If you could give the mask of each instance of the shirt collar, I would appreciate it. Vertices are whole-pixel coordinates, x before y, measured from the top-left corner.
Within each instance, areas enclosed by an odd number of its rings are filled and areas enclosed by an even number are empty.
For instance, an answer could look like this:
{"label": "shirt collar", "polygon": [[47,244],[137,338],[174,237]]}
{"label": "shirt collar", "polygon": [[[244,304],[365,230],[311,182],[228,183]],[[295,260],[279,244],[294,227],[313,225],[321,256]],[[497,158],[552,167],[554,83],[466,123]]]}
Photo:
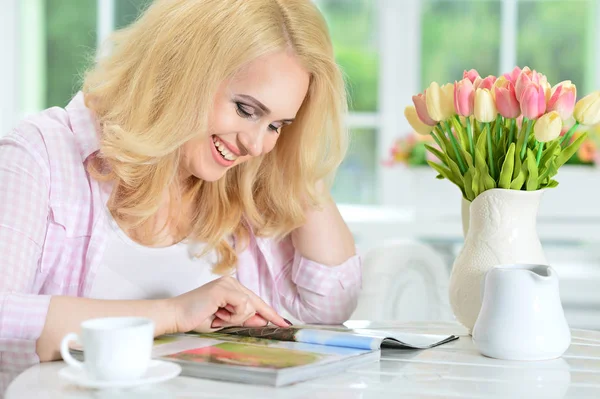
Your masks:
{"label": "shirt collar", "polygon": [[68,115],[71,126],[73,132],[83,161],[84,161],[92,154],[100,149],[100,127],[92,111],[85,106],[84,99],[84,95],[80,90],[73,98],[65,108]]}

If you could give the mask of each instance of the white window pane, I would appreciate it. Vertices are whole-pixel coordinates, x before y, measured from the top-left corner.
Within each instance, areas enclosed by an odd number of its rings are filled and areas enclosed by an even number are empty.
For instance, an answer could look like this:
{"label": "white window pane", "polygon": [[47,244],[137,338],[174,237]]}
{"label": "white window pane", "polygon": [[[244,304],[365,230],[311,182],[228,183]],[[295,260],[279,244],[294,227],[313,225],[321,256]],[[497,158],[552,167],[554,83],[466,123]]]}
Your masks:
{"label": "white window pane", "polygon": [[318,0],[317,4],[325,17],[331,34],[337,61],[345,73],[351,98],[349,106],[354,111],[375,111],[377,107],[377,93],[379,65],[377,34],[378,30],[376,18],[377,14],[376,1],[372,0]]}
{"label": "white window pane", "polygon": [[380,163],[377,157],[377,131],[373,129],[356,129],[352,130],[352,136],[350,148],[344,161],[338,170],[332,193],[336,202],[341,203],[366,204],[374,204],[377,200],[376,196],[377,192],[377,168]]}
{"label": "white window pane", "polygon": [[498,75],[500,44],[500,17],[501,5],[499,0],[481,1],[477,0],[453,1],[425,0],[422,7],[422,88],[426,88],[432,80],[442,83],[453,82],[462,78],[463,70],[474,68],[483,76],[491,74]]}
{"label": "white window pane", "polygon": [[152,0],[115,0],[115,25],[116,29],[118,29],[128,25],[136,19],[143,10],[149,6],[152,2]]}
{"label": "white window pane", "polygon": [[587,68],[592,59],[588,58],[587,49],[595,39],[591,31],[593,22],[597,25],[600,21],[593,21],[593,0],[560,0],[558,1],[519,1],[518,6],[517,61],[520,66],[526,65],[545,74],[552,85],[564,80],[570,80],[578,87],[578,97],[596,88],[589,87],[593,78],[586,76],[586,72],[596,73],[593,68]]}
{"label": "white window pane", "polygon": [[46,69],[45,73],[46,81],[46,103],[43,107],[58,106],[65,106],[80,87],[81,81],[81,76],[93,58],[96,44],[96,22],[97,8],[95,0],[46,0]]}

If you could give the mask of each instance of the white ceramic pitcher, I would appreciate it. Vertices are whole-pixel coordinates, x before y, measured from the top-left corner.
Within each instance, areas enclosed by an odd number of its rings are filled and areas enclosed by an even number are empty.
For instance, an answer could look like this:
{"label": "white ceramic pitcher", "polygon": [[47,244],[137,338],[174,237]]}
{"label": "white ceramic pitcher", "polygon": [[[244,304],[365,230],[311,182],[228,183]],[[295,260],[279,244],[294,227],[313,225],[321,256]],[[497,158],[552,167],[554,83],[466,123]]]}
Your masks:
{"label": "white ceramic pitcher", "polygon": [[482,306],[473,330],[473,341],[482,354],[494,358],[512,360],[545,360],[560,357],[570,345],[571,337],[570,330],[565,318],[559,295],[558,277],[554,269],[546,265],[513,264],[497,266],[487,272],[482,285]]}

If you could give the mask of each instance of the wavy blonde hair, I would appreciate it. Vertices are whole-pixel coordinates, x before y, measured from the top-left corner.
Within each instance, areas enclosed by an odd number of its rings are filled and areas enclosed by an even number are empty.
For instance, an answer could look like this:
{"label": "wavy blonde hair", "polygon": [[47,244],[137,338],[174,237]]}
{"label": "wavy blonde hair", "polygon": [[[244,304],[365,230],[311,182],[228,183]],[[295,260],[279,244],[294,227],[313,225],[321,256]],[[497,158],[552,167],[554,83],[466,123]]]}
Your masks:
{"label": "wavy blonde hair", "polygon": [[[183,193],[185,201],[192,201],[194,212],[184,236],[189,240],[208,243],[206,251],[216,249],[219,256],[213,271],[223,274],[234,270],[237,259],[236,252],[226,238],[233,237],[244,247],[251,231],[258,236],[282,238],[304,223],[306,207],[317,206],[322,201],[316,189],[317,182],[325,180],[328,186],[347,149],[347,131],[343,123],[347,105],[343,78],[335,60],[332,46],[325,21],[315,5],[309,0],[157,0],[133,24],[114,33],[108,42],[110,50],[85,76],[83,88],[86,104],[95,114],[101,128],[101,147],[96,159],[89,167],[94,178],[115,183],[107,206],[122,226],[145,231],[139,242],[151,245],[156,238],[151,227],[166,190]],[[293,124],[284,128],[274,149],[268,154],[252,159],[229,170],[222,179],[212,183],[190,178],[183,188],[177,177],[181,145],[200,134],[208,134],[207,120],[219,85],[253,60],[266,54],[291,50],[310,74],[309,90]]]}

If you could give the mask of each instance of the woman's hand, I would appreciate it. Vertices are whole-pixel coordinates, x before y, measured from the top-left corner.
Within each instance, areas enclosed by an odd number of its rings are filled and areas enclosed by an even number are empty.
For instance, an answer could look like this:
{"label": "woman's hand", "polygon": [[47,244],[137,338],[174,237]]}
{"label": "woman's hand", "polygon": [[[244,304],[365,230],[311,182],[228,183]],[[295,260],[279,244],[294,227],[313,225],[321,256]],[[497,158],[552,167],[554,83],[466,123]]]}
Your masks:
{"label": "woman's hand", "polygon": [[174,317],[173,326],[173,332],[187,332],[193,330],[199,332],[211,332],[227,326],[263,326],[270,322],[281,327],[289,327],[288,323],[258,296],[238,282],[234,277],[222,277],[187,293],[167,300],[171,308]]}

